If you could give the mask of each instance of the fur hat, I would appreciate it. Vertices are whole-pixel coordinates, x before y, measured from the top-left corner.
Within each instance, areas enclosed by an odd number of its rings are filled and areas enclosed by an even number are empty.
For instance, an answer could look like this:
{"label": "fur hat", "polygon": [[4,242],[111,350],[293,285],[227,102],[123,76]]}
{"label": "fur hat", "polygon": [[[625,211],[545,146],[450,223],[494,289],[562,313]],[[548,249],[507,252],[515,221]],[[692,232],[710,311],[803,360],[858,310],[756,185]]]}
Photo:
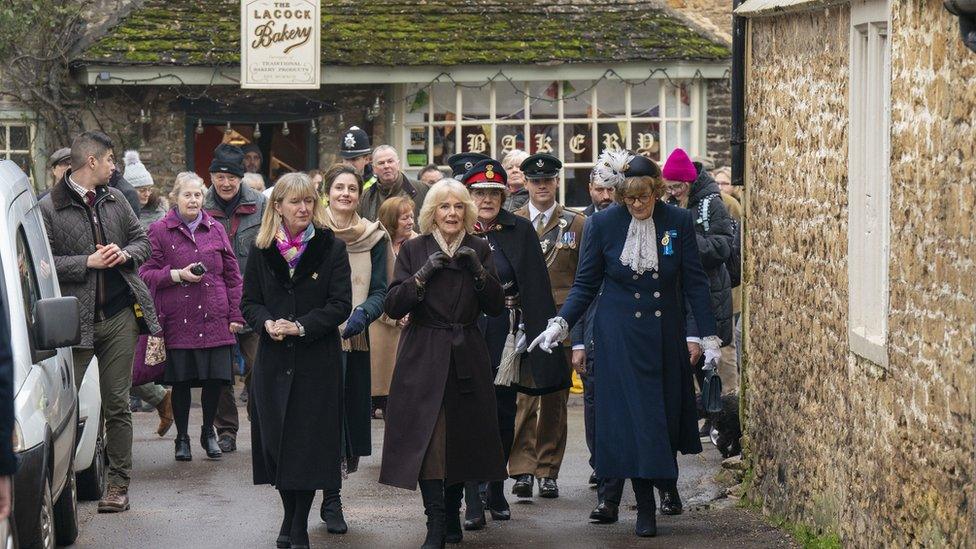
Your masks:
{"label": "fur hat", "polygon": [[152,176],[141,161],[138,151],[133,150],[129,150],[124,153],[124,172],[123,177],[125,181],[135,188],[150,186],[154,184]]}
{"label": "fur hat", "polygon": [[671,154],[666,161],[662,171],[663,178],[670,181],[693,182],[697,179],[698,175],[697,170],[685,151],[680,148],[676,148]]}
{"label": "fur hat", "polygon": [[209,173],[226,173],[237,176],[239,178],[244,176],[244,168],[243,164],[244,154],[240,147],[223,143],[215,147],[213,160],[209,168]]}

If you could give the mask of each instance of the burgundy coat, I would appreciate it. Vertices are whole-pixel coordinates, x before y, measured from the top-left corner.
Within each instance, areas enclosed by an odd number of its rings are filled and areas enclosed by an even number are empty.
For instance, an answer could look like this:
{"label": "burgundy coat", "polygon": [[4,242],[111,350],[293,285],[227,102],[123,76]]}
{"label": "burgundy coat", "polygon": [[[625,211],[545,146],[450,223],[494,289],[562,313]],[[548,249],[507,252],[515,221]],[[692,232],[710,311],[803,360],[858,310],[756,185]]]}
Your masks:
{"label": "burgundy coat", "polygon": [[473,249],[490,273],[484,289],[476,290],[473,276],[453,259],[447,266],[433,274],[423,293],[419,294],[414,275],[439,247],[431,234],[406,241],[401,247],[385,303],[385,311],[390,318],[399,319],[410,313],[410,322],[402,332],[385,415],[386,425],[379,483],[410,489],[415,489],[440,410],[444,410],[446,429],[446,483],[451,484],[468,480],[488,481],[505,479],[507,475],[498,424],[492,366],[486,342],[477,324],[480,313],[497,316],[504,308],[503,290],[497,279],[489,245],[481,238],[465,235],[462,244]]}
{"label": "burgundy coat", "polygon": [[[229,322],[245,323],[240,308],[242,280],[238,265],[228,238],[222,226],[205,212],[199,226],[192,236],[174,207],[162,219],[149,226],[148,235],[152,250],[150,258],[140,267],[140,275],[154,294],[154,300],[167,347],[177,349],[210,348],[235,344],[235,338],[229,329]],[[172,269],[181,269],[194,262],[202,262],[207,269],[202,280],[196,283],[174,283],[170,273]]]}

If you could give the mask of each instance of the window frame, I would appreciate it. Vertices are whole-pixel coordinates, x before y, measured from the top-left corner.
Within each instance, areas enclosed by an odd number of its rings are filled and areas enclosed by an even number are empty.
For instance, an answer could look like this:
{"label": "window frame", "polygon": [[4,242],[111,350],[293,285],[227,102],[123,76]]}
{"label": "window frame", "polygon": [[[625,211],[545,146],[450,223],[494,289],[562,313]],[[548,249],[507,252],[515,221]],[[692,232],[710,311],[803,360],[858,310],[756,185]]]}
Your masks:
{"label": "window frame", "polygon": [[890,244],[890,216],[891,104],[890,92],[891,76],[890,8],[887,0],[855,0],[851,5],[850,50],[848,199],[848,334],[850,351],[855,354],[883,367],[888,365],[888,321],[890,302],[889,280]]}
{"label": "window frame", "polygon": [[[405,153],[404,140],[410,129],[424,126],[426,135],[426,164],[434,163],[434,128],[453,127],[454,151],[466,150],[466,143],[462,143],[463,127],[490,126],[485,154],[500,159],[502,149],[497,130],[499,126],[520,126],[524,136],[530,136],[532,126],[555,126],[558,138],[551,153],[561,159],[567,158],[566,125],[585,124],[590,126],[589,147],[590,160],[586,162],[565,162],[559,181],[559,202],[566,203],[566,169],[591,169],[603,145],[599,133],[600,125],[624,123],[625,135],[621,136],[621,147],[636,150],[633,128],[636,124],[658,124],[658,141],[662,163],[670,151],[686,142],[690,144],[689,154],[696,158],[703,156],[706,144],[705,136],[707,125],[707,81],[700,79],[668,79],[663,77],[647,80],[657,84],[658,115],[654,117],[634,116],[632,112],[634,90],[642,84],[624,80],[609,80],[625,83],[624,115],[602,118],[599,114],[599,82],[593,79],[579,79],[595,85],[581,94],[590,94],[590,104],[594,107],[588,117],[567,116],[565,106],[564,82],[577,80],[563,78],[519,81],[513,84],[525,93],[530,85],[559,82],[555,103],[558,108],[554,117],[532,117],[530,92],[523,95],[523,117],[519,119],[497,118],[498,87],[512,85],[506,80],[476,83],[454,82],[454,107],[455,119],[451,121],[435,121],[435,103],[433,89],[427,89],[426,110],[419,109],[414,113],[407,113],[409,101],[403,100],[413,93],[410,86],[423,86],[423,83],[397,85],[394,96],[398,99],[394,113],[394,146]],[[464,120],[463,97],[465,86],[483,86],[487,88],[490,105],[488,118]],[[681,86],[685,86],[688,97],[687,115],[683,116],[679,106],[674,116],[668,116],[668,105],[671,100],[680,105]],[[407,115],[423,113],[427,119],[419,122],[406,122]],[[677,136],[669,136],[669,123],[676,123]],[[439,80],[433,84],[451,85],[452,81]],[[683,134],[686,126],[689,134],[686,141]],[[418,165],[407,169],[418,169]],[[442,169],[450,168],[441,164]]]}

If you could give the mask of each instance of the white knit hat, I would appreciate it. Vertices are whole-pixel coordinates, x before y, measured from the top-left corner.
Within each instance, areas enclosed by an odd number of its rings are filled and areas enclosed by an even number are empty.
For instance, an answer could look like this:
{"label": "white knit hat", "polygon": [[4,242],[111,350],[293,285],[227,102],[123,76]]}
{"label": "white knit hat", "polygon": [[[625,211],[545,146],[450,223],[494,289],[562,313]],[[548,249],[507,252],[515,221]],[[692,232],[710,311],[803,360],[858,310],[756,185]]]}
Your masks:
{"label": "white knit hat", "polygon": [[152,176],[141,161],[138,152],[134,150],[129,150],[124,153],[124,171],[123,176],[126,181],[135,188],[154,185]]}

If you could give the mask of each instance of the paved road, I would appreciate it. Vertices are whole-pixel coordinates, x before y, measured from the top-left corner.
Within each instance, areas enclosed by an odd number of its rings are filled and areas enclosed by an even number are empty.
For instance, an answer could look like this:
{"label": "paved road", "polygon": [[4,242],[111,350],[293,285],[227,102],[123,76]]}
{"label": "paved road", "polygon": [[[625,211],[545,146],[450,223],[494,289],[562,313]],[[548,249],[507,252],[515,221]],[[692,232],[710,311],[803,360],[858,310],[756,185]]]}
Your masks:
{"label": "paved road", "polygon": [[[200,421],[199,407],[192,409],[190,425],[194,462],[178,463],[173,460],[173,432],[163,440],[154,434],[155,413],[134,413],[134,470],[130,495],[132,510],[118,515],[97,515],[94,502],[81,504],[81,534],[75,548],[250,548],[273,547],[280,519],[280,500],[269,486],[252,486],[248,427],[245,421],[239,439],[239,450],[218,461],[207,460],[197,441]],[[790,537],[762,522],[754,513],[736,507],[727,500],[713,501],[723,489],[714,481],[721,457],[711,445],[700,456],[680,456],[681,478],[679,487],[686,502],[686,513],[677,517],[658,517],[659,537],[641,540],[633,535],[634,518],[633,497],[628,482],[619,523],[612,525],[591,525],[586,517],[595,503],[595,492],[586,485],[590,473],[583,433],[581,400],[575,396],[570,403],[570,436],[560,482],[561,497],[553,501],[536,498],[513,504],[512,521],[490,522],[484,531],[465,533],[465,547],[595,548],[600,547],[793,547]],[[359,471],[344,484],[343,501],[350,532],[343,536],[329,535],[318,518],[318,498],[313,507],[310,530],[312,547],[419,547],[425,533],[420,494],[377,484],[383,422],[373,421],[374,456],[364,460]]]}

